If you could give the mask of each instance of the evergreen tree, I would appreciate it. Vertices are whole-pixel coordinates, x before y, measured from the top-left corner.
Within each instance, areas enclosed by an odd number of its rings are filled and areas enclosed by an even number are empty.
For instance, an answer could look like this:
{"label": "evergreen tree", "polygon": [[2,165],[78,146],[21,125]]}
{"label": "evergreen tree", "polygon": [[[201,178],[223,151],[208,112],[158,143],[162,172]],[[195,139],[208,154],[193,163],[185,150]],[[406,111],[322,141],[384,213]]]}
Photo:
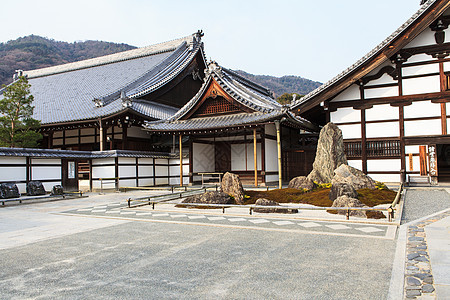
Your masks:
{"label": "evergreen tree", "polygon": [[25,77],[20,76],[17,81],[8,86],[3,85],[4,90],[3,95],[3,99],[0,99],[0,146],[5,147],[38,147],[38,141],[42,139],[42,135],[37,131],[40,126],[40,122],[32,118],[33,110],[34,108],[32,104],[34,98],[30,93],[30,85]]}

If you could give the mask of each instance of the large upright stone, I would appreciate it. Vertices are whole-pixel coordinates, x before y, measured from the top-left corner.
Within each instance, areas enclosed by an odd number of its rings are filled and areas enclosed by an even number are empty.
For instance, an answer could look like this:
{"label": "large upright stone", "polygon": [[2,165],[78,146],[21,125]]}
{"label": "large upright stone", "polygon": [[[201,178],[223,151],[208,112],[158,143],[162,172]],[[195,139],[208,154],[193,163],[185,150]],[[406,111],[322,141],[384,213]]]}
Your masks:
{"label": "large upright stone", "polygon": [[316,154],[315,160],[313,164],[313,169],[308,176],[308,179],[321,183],[330,183],[334,175],[334,170],[342,164],[347,164],[347,160],[345,155],[343,139],[341,130],[333,123],[329,123],[324,126],[320,132]]}
{"label": "large upright stone", "polygon": [[221,191],[233,197],[235,201],[236,204],[244,204],[244,190],[242,186],[242,184],[238,175],[232,173],[226,172],[224,176],[223,177],[221,184]]}
{"label": "large upright stone", "polygon": [[350,166],[346,165],[341,165],[334,171],[335,175],[332,180],[332,184],[342,183],[346,183],[352,186],[355,190],[367,188],[369,189],[373,189],[376,187],[373,179],[366,175],[361,171]]}
{"label": "large upright stone", "polygon": [[[357,199],[346,196],[348,195],[343,195],[334,200],[332,207],[350,207],[355,208],[364,207],[364,205]],[[366,217],[366,212],[363,210],[350,210],[349,213],[350,216]],[[338,214],[346,214],[346,210],[338,210]]]}
{"label": "large upright stone", "polygon": [[356,190],[350,184],[346,183],[341,183],[335,182],[337,183],[332,184],[332,186],[329,193],[329,199],[332,201],[341,196],[345,195],[351,198],[358,198],[358,194]]}
{"label": "large upright stone", "polygon": [[191,203],[212,204],[232,204],[234,203],[230,196],[225,193],[221,192],[209,191],[211,192],[206,192],[202,194],[196,195],[191,196],[182,201],[182,203]]}

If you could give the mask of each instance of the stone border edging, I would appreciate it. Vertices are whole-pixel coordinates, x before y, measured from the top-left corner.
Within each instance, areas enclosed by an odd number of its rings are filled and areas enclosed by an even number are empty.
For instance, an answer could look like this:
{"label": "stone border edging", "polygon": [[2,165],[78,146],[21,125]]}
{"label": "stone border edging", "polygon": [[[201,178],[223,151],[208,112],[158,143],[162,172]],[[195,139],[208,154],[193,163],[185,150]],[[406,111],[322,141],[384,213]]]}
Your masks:
{"label": "stone border edging", "polygon": [[449,216],[450,216],[450,210],[448,210],[438,214],[416,222],[412,225],[408,225],[407,234],[405,267],[404,282],[404,297],[407,299],[413,299],[424,294],[431,296],[436,296],[435,292],[434,281],[432,273],[429,253],[426,239],[426,235],[424,227]]}

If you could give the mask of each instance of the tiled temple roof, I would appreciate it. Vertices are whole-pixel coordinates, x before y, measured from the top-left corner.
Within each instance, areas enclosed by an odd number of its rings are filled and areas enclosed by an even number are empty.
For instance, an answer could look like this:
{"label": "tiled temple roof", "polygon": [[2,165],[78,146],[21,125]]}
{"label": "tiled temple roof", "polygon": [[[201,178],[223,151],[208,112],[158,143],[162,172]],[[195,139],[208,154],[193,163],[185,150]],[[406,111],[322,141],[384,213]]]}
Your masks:
{"label": "tiled temple roof", "polygon": [[[255,125],[281,119],[289,121],[291,125],[312,131],[317,131],[319,128],[303,118],[297,117],[292,114],[272,97],[272,93],[267,89],[247,80],[243,80],[234,73],[226,69],[222,68],[215,62],[211,62],[205,72],[206,74],[205,81],[198,93],[184,106],[175,114],[165,120],[149,122],[144,123],[144,128],[150,131],[159,132],[173,132],[177,131],[190,132],[198,132],[204,130],[211,130]],[[214,81],[234,100],[238,103],[250,109],[253,112],[246,112],[234,113],[223,115],[198,117],[183,119],[199,102],[210,85]]]}
{"label": "tiled temple roof", "polygon": [[166,119],[175,113],[177,109],[164,105],[149,101],[137,99],[158,89],[169,82],[184,70],[199,52],[203,55],[202,33],[199,32],[186,37],[163,43],[87,60],[46,68],[24,72],[23,75],[27,76],[31,85],[31,93],[34,97],[33,105],[35,106],[33,117],[38,120],[44,125],[94,119],[119,113],[126,110],[133,110],[151,119]]}

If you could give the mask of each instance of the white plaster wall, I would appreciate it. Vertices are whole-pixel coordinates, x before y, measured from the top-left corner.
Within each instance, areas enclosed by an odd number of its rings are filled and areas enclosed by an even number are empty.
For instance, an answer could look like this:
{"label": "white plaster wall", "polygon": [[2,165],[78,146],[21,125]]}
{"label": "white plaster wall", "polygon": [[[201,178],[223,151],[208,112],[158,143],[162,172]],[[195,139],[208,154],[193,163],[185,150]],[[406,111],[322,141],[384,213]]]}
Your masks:
{"label": "white plaster wall", "polygon": [[156,174],[154,175],[159,176],[168,176],[169,171],[167,166],[156,166],[155,169]]}
{"label": "white plaster wall", "polygon": [[[178,177],[174,178],[170,178],[170,185],[179,185],[180,183],[180,178]],[[183,177],[183,185],[188,185],[189,183],[189,178],[187,177]]]}
{"label": "white plaster wall", "polygon": [[409,145],[405,146],[405,153],[407,154],[411,153],[415,154],[419,154],[419,145]]}
{"label": "white plaster wall", "polygon": [[407,48],[418,47],[428,45],[435,45],[436,43],[434,36],[434,32],[428,27],[409,43],[403,48]]}
{"label": "white plaster wall", "polygon": [[279,181],[278,175],[266,175],[266,182],[278,182],[278,179]]}
{"label": "white plaster wall", "polygon": [[266,171],[278,171],[278,159],[277,146],[277,142],[273,140],[266,139],[265,142],[265,165]]}
{"label": "white plaster wall", "polygon": [[405,79],[403,81],[403,95],[407,95],[420,94],[427,93],[440,92],[440,76],[430,76],[428,77]]}
{"label": "white plaster wall", "polygon": [[125,157],[119,157],[118,159],[118,163],[121,164],[136,164],[136,160],[135,158]]}
{"label": "white plaster wall", "polygon": [[441,113],[440,106],[441,105],[437,103],[433,103],[430,101],[415,101],[417,102],[412,102],[412,104],[404,107],[404,118],[406,119],[410,118],[431,117],[435,116],[436,117],[440,117]]}
{"label": "white plaster wall", "polygon": [[367,138],[388,137],[395,137],[399,136],[399,125],[398,121],[394,122],[372,123],[370,123],[366,124],[366,136]]}
{"label": "white plaster wall", "polygon": [[169,183],[168,179],[166,178],[156,178],[155,181],[155,185],[168,185]]}
{"label": "white plaster wall", "polygon": [[138,158],[138,163],[141,164],[153,164],[153,158]]}
{"label": "white plaster wall", "polygon": [[[103,189],[115,189],[115,180],[103,180]],[[100,189],[102,186],[102,184],[100,180],[93,180],[92,183],[93,189]]]}
{"label": "white plaster wall", "polygon": [[114,164],[115,162],[115,158],[99,158],[97,159],[93,159],[92,161],[92,165],[94,166],[110,164]]}
{"label": "white plaster wall", "polygon": [[24,157],[14,157],[4,156],[0,156],[0,165],[3,164],[26,164],[26,158]]}
{"label": "white plaster wall", "polygon": [[153,176],[153,167],[151,166],[141,166],[141,164],[138,168],[138,171],[139,177],[149,176]]}
{"label": "white plaster wall", "polygon": [[399,116],[399,111],[398,107],[393,107],[388,104],[385,104],[381,105],[375,105],[371,108],[365,110],[366,121],[385,120],[398,120]]}
{"label": "white plaster wall", "polygon": [[276,128],[274,124],[269,124],[265,125],[265,134],[271,135],[275,136],[276,134]]}
{"label": "white plaster wall", "polygon": [[50,179],[61,180],[61,168],[60,166],[50,167],[36,166],[32,166],[32,173],[31,171],[32,176],[32,180],[45,180]]}
{"label": "white plaster wall", "polygon": [[369,176],[374,180],[386,183],[397,183],[401,181],[400,176],[400,174],[372,174],[368,173]]}
{"label": "white plaster wall", "polygon": [[410,165],[409,157],[407,155],[406,160],[406,170],[409,171],[420,171],[420,157],[418,156],[413,156],[413,165],[411,170]]}
{"label": "white plaster wall", "polygon": [[361,99],[360,94],[359,86],[355,84],[353,84],[335,97],[330,101],[335,102],[352,100],[357,100]]}
{"label": "white plaster wall", "polygon": [[[31,160],[31,164],[34,165],[50,164],[55,165],[61,165],[61,160],[59,159],[44,159],[32,158]],[[24,159],[25,161],[25,158]]]}
{"label": "white plaster wall", "polygon": [[[179,165],[175,166],[170,166],[169,168],[171,177],[172,176],[179,176],[180,174],[180,169]],[[187,165],[183,165],[183,176],[188,176],[189,174],[189,166]],[[159,175],[158,173],[157,175]]]}
{"label": "white plaster wall", "polygon": [[442,120],[439,119],[435,120],[413,121],[405,121],[405,136],[428,135],[440,135],[441,133],[441,121]]}
{"label": "white plaster wall", "polygon": [[120,166],[119,164],[119,173],[118,177],[134,177],[136,176],[135,171],[136,171],[136,167],[134,166]]}
{"label": "white plaster wall", "polygon": [[348,165],[355,168],[359,170],[362,170],[362,160],[348,160]]}
{"label": "white plaster wall", "polygon": [[136,185],[136,180],[134,179],[120,179],[119,182],[119,188],[122,187],[135,187]]}
{"label": "white plaster wall", "polygon": [[341,129],[343,136],[344,139],[348,139],[361,138],[361,126],[360,124],[357,124],[353,125],[339,125],[338,127]]}
{"label": "white plaster wall", "polygon": [[168,161],[170,160],[166,159],[161,159],[157,158],[156,160],[155,158],[155,164],[163,164],[168,165]]}
{"label": "white plaster wall", "polygon": [[368,173],[375,171],[400,171],[401,167],[401,159],[378,159],[374,160],[368,159],[367,162],[367,169]]}
{"label": "white plaster wall", "polygon": [[[247,170],[254,170],[254,149],[253,144],[248,144],[247,147]],[[257,145],[257,169],[260,170],[261,170],[261,145],[259,142]],[[232,153],[232,161],[233,159],[233,151]],[[233,167],[232,168],[234,171]]]}
{"label": "white plaster wall", "polygon": [[215,172],[215,156],[214,145],[210,144],[193,143],[193,173],[202,172]]}
{"label": "white plaster wall", "polygon": [[389,97],[398,96],[398,87],[396,86],[392,87],[376,88],[370,89],[366,89],[364,90],[365,98],[368,99],[372,98]]}
{"label": "white plaster wall", "polygon": [[139,186],[153,186],[154,184],[153,179],[139,179]]}
{"label": "white plaster wall", "polygon": [[[245,144],[232,144],[231,147],[231,169],[234,171],[242,171],[246,170],[245,162],[246,156],[245,148]],[[251,150],[253,154],[253,144],[247,143],[247,154]]]}
{"label": "white plaster wall", "polygon": [[115,167],[113,166],[92,166],[92,177],[95,178],[111,178],[115,177]]}
{"label": "white plaster wall", "polygon": [[[62,181],[52,181],[50,182],[44,182],[42,183],[44,187],[45,191],[49,192],[50,191],[51,191],[54,185],[62,185]],[[18,184],[19,189],[20,193],[25,193],[26,191],[26,184],[19,184],[22,186],[23,192],[21,189]]]}
{"label": "white plaster wall", "polygon": [[[386,73],[384,73],[379,79],[373,80],[367,83],[365,86],[371,86],[375,85],[388,84],[397,83],[398,81],[393,79],[391,76]],[[376,73],[378,72],[380,68],[377,68],[377,72]],[[391,65],[390,63],[386,65]]]}
{"label": "white plaster wall", "polygon": [[432,58],[432,56],[425,54],[418,54],[410,57],[406,63],[414,63],[419,62],[432,61],[437,59]]}
{"label": "white plaster wall", "polygon": [[25,166],[21,167],[6,167],[2,166],[4,167],[0,167],[0,182],[6,182],[13,181],[11,182],[20,181],[25,181],[26,179],[26,168]]}
{"label": "white plaster wall", "polygon": [[439,64],[436,62],[437,63],[418,66],[416,66],[406,67],[402,68],[402,76],[418,75],[434,73],[439,73]]}
{"label": "white plaster wall", "polygon": [[347,107],[345,108],[340,108],[335,111],[330,113],[330,121],[334,123],[359,122],[361,121],[361,112],[360,110],[356,110],[350,107],[351,108]]}

